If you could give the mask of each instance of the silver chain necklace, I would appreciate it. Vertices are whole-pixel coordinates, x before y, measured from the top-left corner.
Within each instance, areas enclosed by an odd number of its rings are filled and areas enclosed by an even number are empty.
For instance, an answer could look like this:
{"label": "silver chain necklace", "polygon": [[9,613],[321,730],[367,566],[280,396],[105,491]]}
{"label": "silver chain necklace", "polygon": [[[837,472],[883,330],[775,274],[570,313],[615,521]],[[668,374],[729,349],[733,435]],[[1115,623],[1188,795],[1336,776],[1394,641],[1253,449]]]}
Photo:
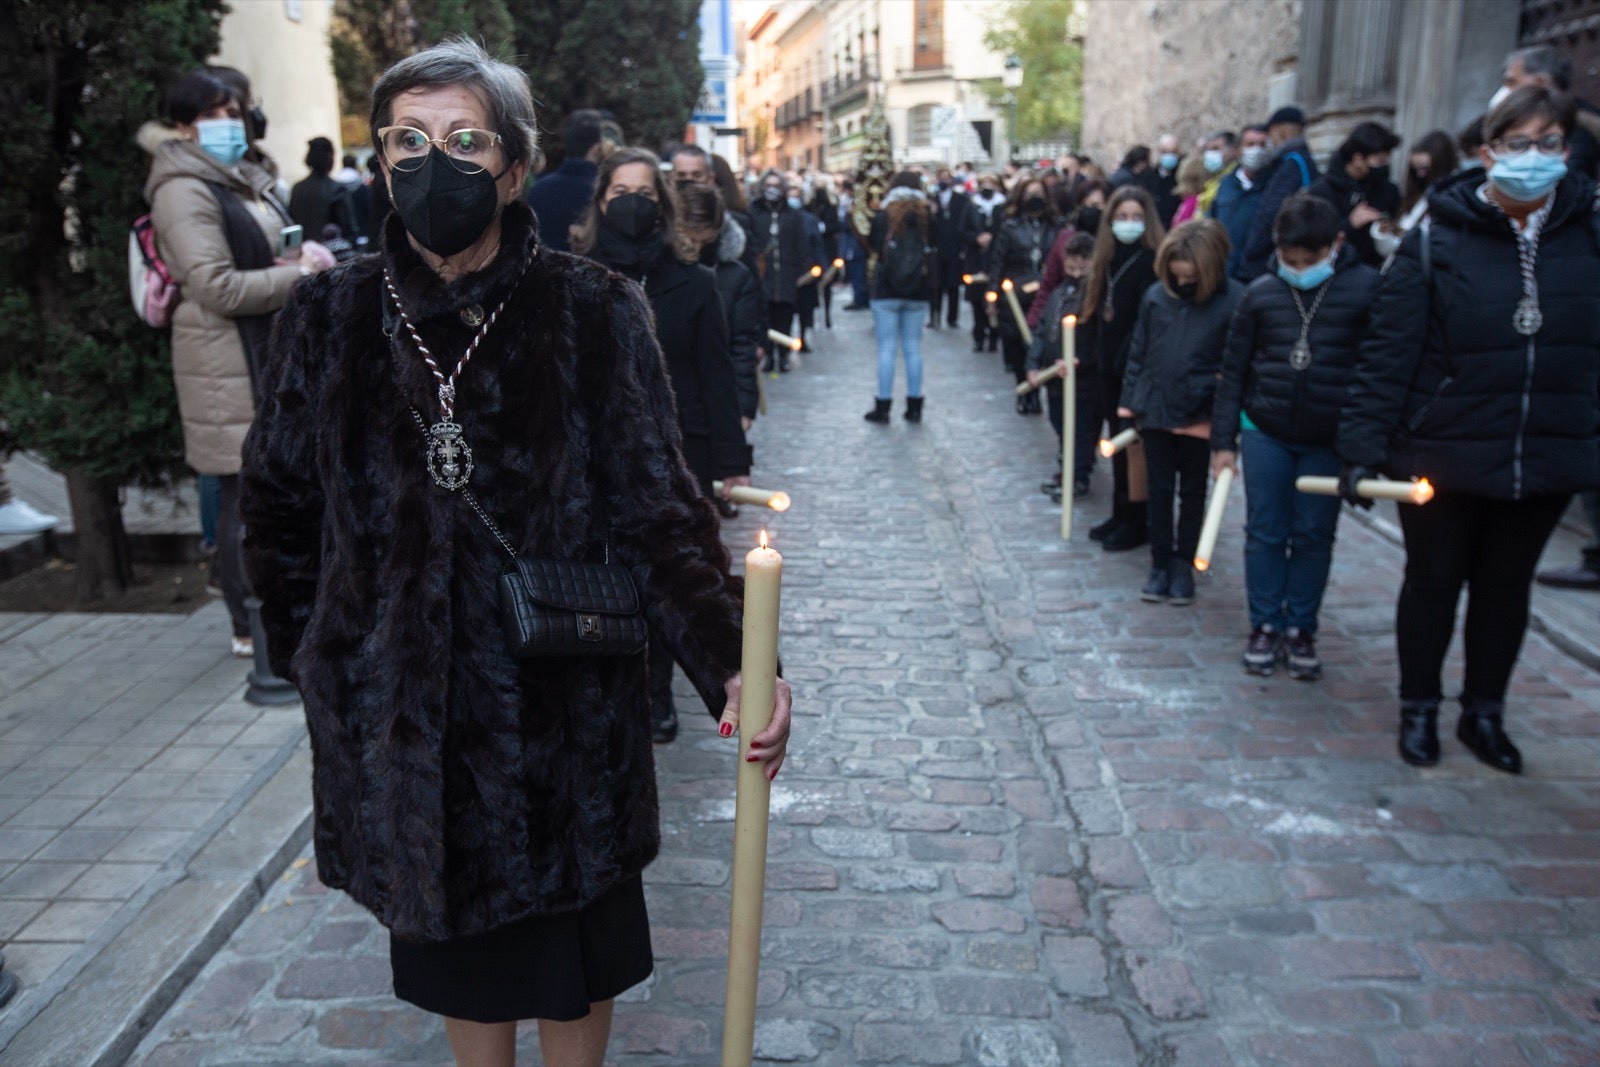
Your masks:
{"label": "silver chain necklace", "polygon": [[1291,286],[1290,291],[1301,319],[1301,328],[1299,337],[1290,350],[1290,366],[1296,371],[1304,371],[1310,366],[1312,359],[1312,352],[1309,342],[1309,329],[1323,299],[1331,287],[1331,278],[1321,285],[1309,311],[1304,307],[1299,290]]}
{"label": "silver chain necklace", "polygon": [[[460,490],[468,484],[473,470],[472,452],[464,439],[463,427],[454,420],[456,382],[520,282],[521,272],[502,300],[482,322],[464,353],[448,377],[443,372],[408,315],[390,273],[385,269],[384,282],[400,320],[436,381],[440,421],[426,428],[427,441],[426,466],[433,481],[442,488],[453,491]],[[470,325],[482,312],[474,306],[462,319]],[[423,426],[422,415],[412,408],[413,417]],[[530,257],[523,264],[524,273],[531,261]]]}
{"label": "silver chain necklace", "polygon": [[1539,303],[1535,269],[1537,261],[1539,239],[1542,233],[1542,219],[1536,214],[1530,217],[1516,234],[1522,285],[1522,294],[1513,316],[1513,325],[1518,333],[1526,337],[1532,337],[1538,333],[1543,323],[1542,310]]}

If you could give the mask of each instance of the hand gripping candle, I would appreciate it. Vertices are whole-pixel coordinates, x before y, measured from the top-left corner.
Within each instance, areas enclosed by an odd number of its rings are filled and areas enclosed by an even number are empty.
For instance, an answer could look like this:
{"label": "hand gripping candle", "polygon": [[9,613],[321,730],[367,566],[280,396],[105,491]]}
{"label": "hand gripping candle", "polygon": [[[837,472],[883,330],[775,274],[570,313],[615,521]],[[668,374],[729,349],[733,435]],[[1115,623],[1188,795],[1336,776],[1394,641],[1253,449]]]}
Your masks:
{"label": "hand gripping candle", "polygon": [[[1360,496],[1376,500],[1390,500],[1419,505],[1426,504],[1434,497],[1434,489],[1426,478],[1409,482],[1386,479],[1362,479],[1356,483],[1356,491]],[[1299,491],[1319,495],[1339,495],[1339,479],[1331,476],[1301,476],[1296,479],[1295,488]]]}
{"label": "hand gripping candle", "polygon": [[782,556],[768,546],[766,531],[761,532],[760,545],[746,555],[739,725],[740,736],[733,857],[732,896],[722,1060],[723,1067],[743,1067],[752,1063],[771,788],[764,763],[747,761],[751,740],[768,727],[774,707]]}

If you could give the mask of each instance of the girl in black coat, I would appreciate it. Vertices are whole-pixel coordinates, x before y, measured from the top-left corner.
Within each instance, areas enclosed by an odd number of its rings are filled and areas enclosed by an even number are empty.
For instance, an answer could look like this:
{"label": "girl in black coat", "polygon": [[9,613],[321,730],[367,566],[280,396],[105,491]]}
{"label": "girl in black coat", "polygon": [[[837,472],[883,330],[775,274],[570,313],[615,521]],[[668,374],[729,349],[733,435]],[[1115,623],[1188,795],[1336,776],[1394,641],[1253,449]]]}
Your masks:
{"label": "girl in black coat", "polygon": [[1212,415],[1213,473],[1236,468],[1236,455],[1242,451],[1247,504],[1245,578],[1251,633],[1241,662],[1248,672],[1267,677],[1284,659],[1293,678],[1310,681],[1321,674],[1315,644],[1319,609],[1328,578],[1339,507],[1339,499],[1296,492],[1297,476],[1337,476],[1341,465],[1332,445],[1380,278],[1341,240],[1339,214],[1322,199],[1300,193],[1288,200],[1275,221],[1276,262],[1274,272],[1256,279],[1246,290],[1232,321]]}
{"label": "girl in black coat", "polygon": [[[1144,601],[1187,606],[1194,598],[1193,563],[1205,507],[1211,411],[1229,321],[1241,297],[1241,287],[1225,275],[1230,246],[1225,229],[1212,219],[1185,223],[1167,235],[1156,255],[1157,282],[1144,295],[1129,345],[1118,416],[1133,420],[1140,433],[1148,467],[1148,523],[1152,568],[1140,595]],[[1178,504],[1174,536],[1174,498]]]}
{"label": "girl in black coat", "polygon": [[[712,271],[698,264],[699,247],[675,225],[676,206],[654,152],[630,147],[613,152],[599,167],[595,199],[572,233],[572,249],[641,282],[654,312],[656,337],[662,348],[676,401],[684,458],[709,499],[715,480],[722,480],[724,501],[735,485],[748,485],[751,454],[740,423],[736,373],[729,341],[728,325]],[[656,742],[673,741],[678,728],[671,690],[672,656],[669,644],[658,637],[651,642],[650,683]]]}
{"label": "girl in black coat", "polygon": [[[1149,192],[1132,184],[1115,190],[1103,211],[1085,291],[1079,336],[1087,370],[1099,383],[1101,408],[1112,436],[1131,424],[1118,416],[1127,351],[1144,293],[1155,283],[1154,259],[1165,232]],[[1147,490],[1143,448],[1137,444],[1118,453],[1112,460],[1114,487],[1112,515],[1089,530],[1090,539],[1100,541],[1107,551],[1126,551],[1147,544]]]}
{"label": "girl in black coat", "polygon": [[[988,250],[987,267],[991,289],[999,293],[999,329],[1006,366],[1018,384],[1025,380],[1027,347],[1002,289],[1002,282],[1010,281],[1020,306],[1025,306],[1032,296],[1024,287],[1040,281],[1046,260],[1054,244],[1060,225],[1044,183],[1036,178],[1019,182],[1014,188],[1007,204],[1006,213]],[[1039,414],[1042,410],[1036,390],[1017,399],[1018,414]]]}
{"label": "girl in black coat", "polygon": [[[435,441],[472,449],[469,490],[519,554],[548,559],[609,559],[631,570],[652,629],[671,645],[714,716],[737,698],[742,595],[710,505],[680,457],[678,421],[646,298],[635,283],[590,261],[541,249],[531,211],[517,198],[534,146],[535,117],[525,74],[459,39],[400,61],[374,87],[372,125],[396,208],[384,233],[384,251],[301,282],[280,314],[242,470],[247,557],[273,666],[301,689],[313,752],[314,830],[319,877],[369,909],[390,932],[396,994],[441,1015],[459,1063],[511,1063],[518,1019],[537,1018],[545,1062],[601,1063],[614,996],[650,973],[651,957],[640,874],[660,845],[644,656],[518,661],[507,652],[494,591],[508,556],[460,491],[417,421],[435,424]],[[787,697],[759,750],[778,758],[787,735]],[[416,127],[393,136],[397,114]],[[464,123],[485,136],[456,137]]]}
{"label": "girl in black coat", "polygon": [[743,263],[747,237],[739,223],[724,208],[719,190],[712,186],[684,183],[678,189],[683,229],[699,247],[699,263],[714,270],[718,292],[728,324],[730,350],[736,375],[739,411],[743,430],[748,434],[759,409],[758,350],[765,338],[764,310],[759,281]]}
{"label": "girl in black coat", "polygon": [[1481,761],[1506,772],[1519,773],[1522,757],[1503,730],[1503,700],[1526,627],[1533,568],[1573,493],[1600,484],[1600,229],[1591,181],[1565,170],[1566,140],[1575,119],[1570,96],[1529,85],[1512,93],[1485,118],[1484,172],[1462,174],[1430,193],[1429,225],[1408,234],[1384,276],[1338,438],[1346,499],[1356,504],[1355,481],[1381,470],[1396,478],[1427,477],[1437,490],[1431,504],[1399,507],[1408,556],[1396,623],[1400,668],[1400,756],[1416,766],[1438,761],[1437,722],[1441,677],[1462,585],[1469,586],[1459,738]]}

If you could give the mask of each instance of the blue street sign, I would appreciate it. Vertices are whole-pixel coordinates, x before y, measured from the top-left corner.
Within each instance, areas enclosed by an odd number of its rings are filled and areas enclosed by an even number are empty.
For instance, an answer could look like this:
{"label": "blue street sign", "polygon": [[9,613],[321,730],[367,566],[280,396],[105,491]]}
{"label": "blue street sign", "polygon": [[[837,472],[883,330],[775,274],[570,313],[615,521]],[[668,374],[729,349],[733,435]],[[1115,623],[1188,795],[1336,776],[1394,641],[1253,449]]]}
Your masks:
{"label": "blue street sign", "polygon": [[728,122],[728,99],[729,83],[726,78],[708,78],[704,84],[690,121],[694,124],[722,125]]}

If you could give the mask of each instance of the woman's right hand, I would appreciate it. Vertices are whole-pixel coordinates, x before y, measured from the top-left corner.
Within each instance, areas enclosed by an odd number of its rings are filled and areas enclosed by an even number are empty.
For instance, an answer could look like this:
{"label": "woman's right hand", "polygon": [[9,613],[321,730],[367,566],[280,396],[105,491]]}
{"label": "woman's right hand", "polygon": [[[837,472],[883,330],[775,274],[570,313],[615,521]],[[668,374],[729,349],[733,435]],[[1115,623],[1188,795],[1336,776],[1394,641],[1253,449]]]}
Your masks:
{"label": "woman's right hand", "polygon": [[1222,470],[1226,469],[1232,472],[1234,476],[1238,477],[1237,456],[1236,452],[1227,450],[1217,450],[1212,453],[1212,478],[1219,476]]}
{"label": "woman's right hand", "polygon": [[318,242],[307,241],[302,245],[301,254],[296,265],[311,273],[318,273],[335,265],[336,259],[331,251]]}
{"label": "woman's right hand", "polygon": [[1040,383],[1039,382],[1041,371],[1029,369],[1026,373],[1026,379],[1029,385],[1036,389]]}

